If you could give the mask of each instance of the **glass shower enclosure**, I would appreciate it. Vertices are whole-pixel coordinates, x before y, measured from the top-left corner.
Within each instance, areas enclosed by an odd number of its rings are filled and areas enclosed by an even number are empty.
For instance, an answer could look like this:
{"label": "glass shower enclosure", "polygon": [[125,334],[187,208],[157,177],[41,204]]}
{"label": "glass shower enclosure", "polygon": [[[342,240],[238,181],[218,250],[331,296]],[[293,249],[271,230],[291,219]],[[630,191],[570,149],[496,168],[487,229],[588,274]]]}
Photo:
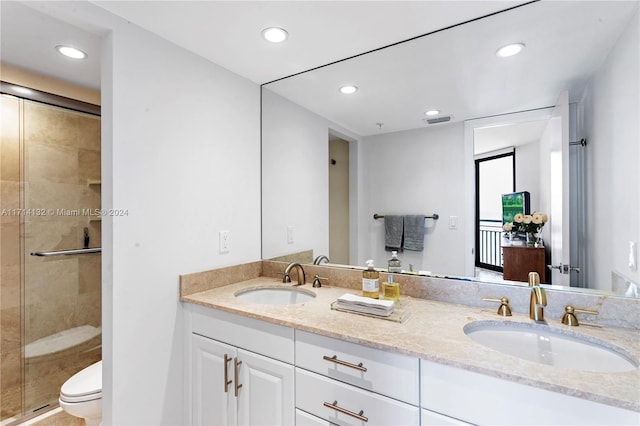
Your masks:
{"label": "glass shower enclosure", "polygon": [[1,121],[0,169],[1,189],[0,300],[1,352],[0,385],[1,425],[56,407],[61,385],[76,372],[101,359],[101,285],[100,160],[100,116],[2,94],[0,111]]}

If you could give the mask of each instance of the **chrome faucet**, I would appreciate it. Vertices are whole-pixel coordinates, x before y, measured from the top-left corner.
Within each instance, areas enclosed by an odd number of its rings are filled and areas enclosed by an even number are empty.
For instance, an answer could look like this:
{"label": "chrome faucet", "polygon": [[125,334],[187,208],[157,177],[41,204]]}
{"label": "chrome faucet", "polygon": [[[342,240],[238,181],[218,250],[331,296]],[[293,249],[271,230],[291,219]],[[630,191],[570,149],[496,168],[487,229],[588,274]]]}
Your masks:
{"label": "chrome faucet", "polygon": [[291,283],[290,273],[292,269],[297,268],[297,285],[301,285],[306,284],[306,280],[305,273],[301,264],[297,262],[291,262],[286,268],[284,272],[283,283]]}
{"label": "chrome faucet", "polygon": [[544,321],[544,307],[547,305],[546,294],[544,290],[540,285],[540,280],[538,272],[530,272],[528,276],[528,284],[531,288],[530,303],[530,310],[529,314],[530,318],[536,321]]}
{"label": "chrome faucet", "polygon": [[314,265],[320,265],[323,260],[327,262],[325,263],[329,263],[330,262],[329,258],[325,255],[318,255],[313,262]]}

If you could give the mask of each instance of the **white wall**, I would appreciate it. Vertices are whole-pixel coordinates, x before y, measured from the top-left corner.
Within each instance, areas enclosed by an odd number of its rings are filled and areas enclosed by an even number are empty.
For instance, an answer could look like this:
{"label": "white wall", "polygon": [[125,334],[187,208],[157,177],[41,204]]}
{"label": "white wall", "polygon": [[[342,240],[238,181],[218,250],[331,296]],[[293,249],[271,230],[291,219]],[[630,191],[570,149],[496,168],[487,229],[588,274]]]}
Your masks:
{"label": "white wall", "polygon": [[[363,265],[368,258],[374,259],[377,267],[386,267],[390,254],[384,250],[384,219],[373,220],[373,214],[440,214],[440,220],[425,219],[426,230],[424,252],[404,251],[398,254],[406,270],[412,263],[414,270],[426,270],[438,273],[464,275],[465,178],[464,173],[464,129],[462,123],[440,124],[433,127],[365,137],[362,146],[362,179],[364,203],[359,216],[362,224],[369,224],[357,264]],[[449,229],[449,216],[458,216],[458,229]]]}
{"label": "white wall", "polygon": [[530,193],[530,203],[531,211],[542,211],[540,204],[540,179],[539,172],[540,164],[539,141],[535,141],[527,144],[517,146],[515,149],[516,173],[516,192],[527,191]]}
{"label": "white wall", "polygon": [[[354,141],[359,137],[304,108],[287,100],[267,89],[263,89],[262,100],[262,155],[263,179],[262,184],[263,258],[271,258],[306,250],[313,249],[315,255],[328,254],[329,250],[328,143],[330,129],[339,131]],[[289,244],[287,240],[287,230],[290,226],[294,228],[294,242]]]}
{"label": "white wall", "polygon": [[640,73],[638,44],[639,34],[638,8],[613,49],[597,73],[590,81],[582,103],[587,143],[585,154],[587,158],[587,193],[595,195],[587,200],[588,257],[585,265],[588,269],[587,276],[595,276],[595,281],[588,286],[611,290],[611,272],[616,271],[638,283],[640,276],[638,271],[632,271],[627,267],[629,241],[640,242],[640,175],[639,170],[640,132],[638,118],[640,114],[639,77]]}
{"label": "white wall", "polygon": [[[178,294],[179,274],[193,272],[260,259],[260,90],[258,86],[88,3],[46,3],[49,12],[75,24],[104,34],[102,69],[102,122],[103,126],[102,157],[102,209],[124,209],[129,213],[122,217],[104,217],[103,225],[103,425],[182,425],[183,403],[183,353],[185,341],[182,306]],[[218,253],[218,234],[220,230],[231,230],[231,253]]]}

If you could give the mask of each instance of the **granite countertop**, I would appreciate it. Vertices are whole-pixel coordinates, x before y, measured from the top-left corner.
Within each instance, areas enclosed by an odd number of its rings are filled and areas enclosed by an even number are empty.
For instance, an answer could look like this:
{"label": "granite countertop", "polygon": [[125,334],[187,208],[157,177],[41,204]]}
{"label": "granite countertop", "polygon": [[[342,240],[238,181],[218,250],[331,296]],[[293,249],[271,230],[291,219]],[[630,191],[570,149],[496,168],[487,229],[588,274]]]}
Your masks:
{"label": "granite countertop", "polygon": [[[371,347],[404,354],[467,370],[613,406],[640,412],[640,369],[626,372],[609,373],[581,371],[544,365],[501,353],[473,341],[462,331],[465,325],[474,321],[515,322],[533,326],[535,322],[526,315],[514,313],[512,317],[497,316],[496,310],[407,297],[410,316],[402,323],[332,310],[331,303],[345,293],[360,294],[355,290],[324,285],[320,288],[312,288],[310,284],[299,287],[316,294],[316,299],[305,303],[293,305],[264,305],[245,302],[235,298],[235,292],[265,285],[290,287],[274,278],[261,277],[181,297],[182,301],[229,312]],[[582,325],[578,327],[565,326],[556,319],[548,319],[546,324],[561,333],[581,334],[589,339],[597,339],[620,348],[637,362],[640,357],[640,340],[636,329]]]}

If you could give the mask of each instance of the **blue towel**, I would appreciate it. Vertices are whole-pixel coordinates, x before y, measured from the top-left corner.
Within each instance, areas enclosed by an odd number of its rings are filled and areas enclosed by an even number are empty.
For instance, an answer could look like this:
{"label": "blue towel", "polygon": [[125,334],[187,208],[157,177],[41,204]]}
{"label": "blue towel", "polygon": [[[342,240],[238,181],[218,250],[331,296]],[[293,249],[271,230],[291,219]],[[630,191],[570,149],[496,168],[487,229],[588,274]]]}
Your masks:
{"label": "blue towel", "polygon": [[404,215],[404,241],[403,248],[406,250],[423,251],[424,247],[425,221],[424,215]]}
{"label": "blue towel", "polygon": [[403,228],[403,216],[389,215],[385,215],[384,219],[385,229],[385,250],[388,251],[400,250],[402,246]]}

